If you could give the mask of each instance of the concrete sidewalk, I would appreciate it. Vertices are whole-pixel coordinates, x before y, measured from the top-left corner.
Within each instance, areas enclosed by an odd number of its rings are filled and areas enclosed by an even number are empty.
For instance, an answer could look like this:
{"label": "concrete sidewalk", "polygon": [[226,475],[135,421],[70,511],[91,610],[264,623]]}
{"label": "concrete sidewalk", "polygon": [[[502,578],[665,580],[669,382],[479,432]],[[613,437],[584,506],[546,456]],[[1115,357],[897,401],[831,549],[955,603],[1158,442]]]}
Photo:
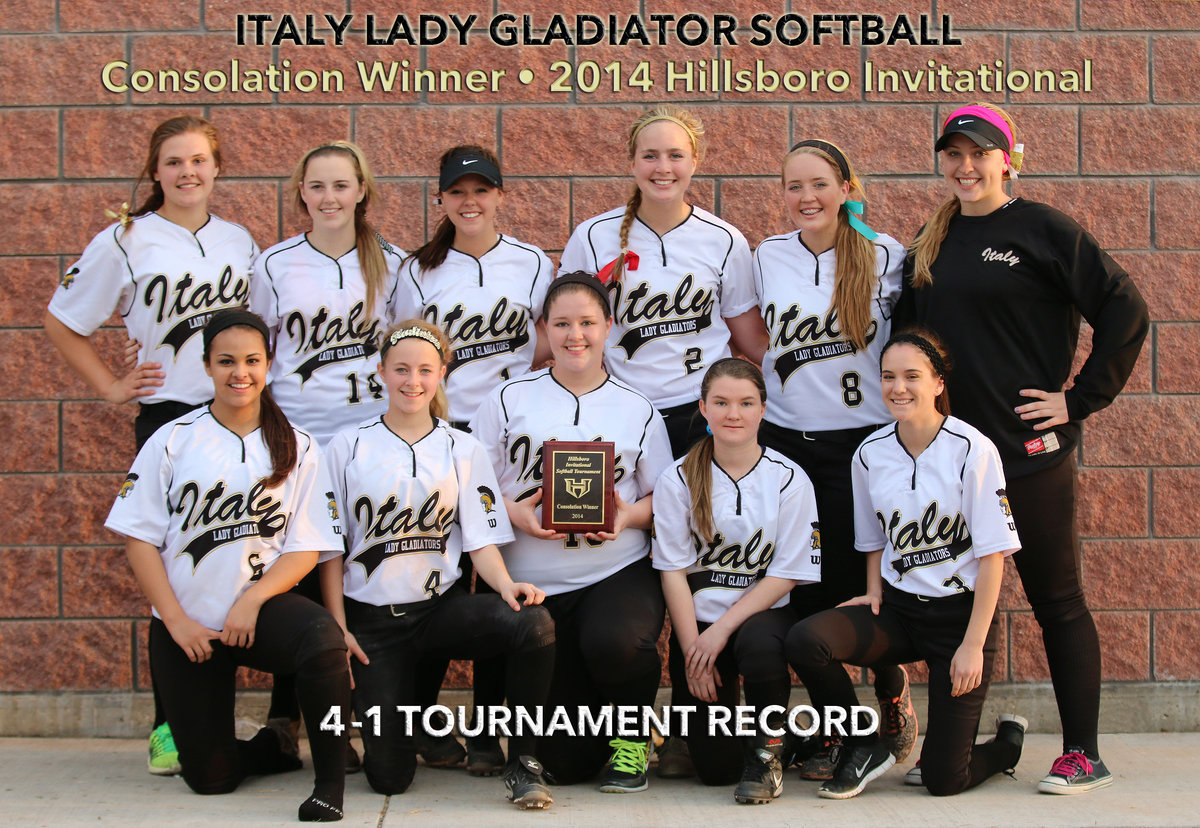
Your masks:
{"label": "concrete sidewalk", "polygon": [[[500,779],[473,779],[464,772],[419,768],[414,785],[406,795],[388,798],[371,792],[361,773],[347,778],[345,826],[464,828],[468,826],[654,826],[658,828],[710,826],[910,826],[1115,826],[1196,825],[1200,820],[1200,786],[1191,774],[1200,755],[1200,733],[1102,735],[1101,746],[1116,783],[1109,788],[1082,796],[1040,796],[1034,787],[1059,752],[1060,736],[1030,734],[1015,778],[999,777],[957,797],[937,798],[901,783],[905,767],[892,769],[857,798],[843,802],[818,799],[817,783],[800,781],[789,771],[782,798],[766,806],[736,806],[730,788],[707,788],[691,780],[652,780],[648,792],[623,795],[602,794],[589,785],[554,788],[555,804],[544,812],[519,812],[506,803]],[[145,740],[0,738],[0,824],[11,826],[151,825],[158,826],[294,826],[297,805],[311,792],[311,767],[305,751],[305,771],[250,780],[231,796],[197,797],[176,777],[152,777],[145,770]]]}

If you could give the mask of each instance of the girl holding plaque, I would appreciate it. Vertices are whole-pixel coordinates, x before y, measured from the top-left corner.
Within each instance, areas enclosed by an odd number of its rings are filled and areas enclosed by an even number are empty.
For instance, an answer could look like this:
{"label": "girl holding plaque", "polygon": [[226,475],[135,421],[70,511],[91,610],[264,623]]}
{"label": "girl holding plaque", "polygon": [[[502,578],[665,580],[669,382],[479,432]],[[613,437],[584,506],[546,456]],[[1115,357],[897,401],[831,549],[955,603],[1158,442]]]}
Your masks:
{"label": "girl holding plaque", "polygon": [[[820,521],[822,547],[820,582],[801,586],[794,591],[791,604],[800,618],[828,609],[860,593],[866,574],[864,557],[855,551],[850,460],[856,446],[890,418],[879,391],[878,358],[891,330],[891,317],[900,293],[904,248],[892,237],[874,231],[860,219],[867,196],[846,153],[830,141],[811,139],[800,141],[784,156],[781,175],[783,203],[796,230],[765,239],[754,252],[753,281],[769,336],[766,349],[747,356],[762,362],[768,395],[761,440],[799,465],[813,482]],[[875,673],[875,691],[881,714],[881,730],[897,761],[903,761],[915,744],[918,729],[905,670],[890,664]],[[796,741],[792,760],[800,765],[800,778],[828,780],[834,771],[835,736]]]}
{"label": "girl holding plaque", "polygon": [[[820,580],[820,535],[812,486],[804,472],[781,454],[758,445],[758,431],[765,410],[766,388],[760,370],[742,359],[728,358],[716,361],[703,377],[700,410],[712,431],[659,478],[654,497],[655,526],[653,564],[661,573],[663,589],[671,616],[670,665],[673,686],[687,690],[672,702],[696,706],[686,741],[700,780],[709,785],[738,783],[733,797],[743,804],[765,804],[781,794],[784,717],[792,686],[782,643],[797,617],[788,605],[790,591],[797,584]],[[774,736],[765,729],[740,748],[737,737],[708,732],[708,706],[715,703],[731,710],[739,701],[739,675],[744,680],[746,703],[760,712],[772,704],[780,709],[765,719]]]}
{"label": "girl holding plaque", "polygon": [[[540,604],[545,593],[530,583],[513,582],[497,547],[513,538],[509,523],[495,493],[500,488],[487,454],[475,438],[445,424],[446,403],[441,387],[451,346],[439,329],[415,318],[389,329],[383,336],[377,371],[389,399],[383,416],[341,431],[328,446],[335,491],[349,552],[344,558],[321,565],[321,585],[326,604],[346,632],[365,754],[365,773],[372,788],[386,795],[405,793],[414,778],[417,750],[398,706],[418,706],[415,667],[424,655],[465,658],[497,654],[508,654],[505,692],[512,705],[534,709],[545,701],[554,661],[554,623]],[[553,802],[536,755],[536,737],[527,732],[511,735],[509,761],[503,775],[508,798],[521,808],[544,808]],[[470,554],[477,572],[496,592],[470,595],[460,583],[462,555]]]}
{"label": "girl holding plaque", "polygon": [[[604,360],[605,342],[612,324],[606,288],[596,277],[579,272],[566,274],[551,282],[542,312],[555,366],[505,383],[488,395],[471,423],[472,433],[486,445],[516,537],[503,552],[513,577],[537,582],[547,593],[545,605],[555,619],[558,652],[547,706],[573,712],[585,706],[595,714],[606,704],[641,708],[654,704],[662,668],[656,645],[665,616],[661,587],[649,562],[652,487],[672,459],[663,420],[649,400],[607,372]],[[562,534],[542,528],[542,484],[547,462],[542,445],[549,440],[614,443],[615,518],[612,532]],[[556,733],[541,739],[539,753],[555,783],[570,784],[592,779],[607,763],[600,790],[607,792],[644,791],[650,733],[637,729],[597,735]]]}

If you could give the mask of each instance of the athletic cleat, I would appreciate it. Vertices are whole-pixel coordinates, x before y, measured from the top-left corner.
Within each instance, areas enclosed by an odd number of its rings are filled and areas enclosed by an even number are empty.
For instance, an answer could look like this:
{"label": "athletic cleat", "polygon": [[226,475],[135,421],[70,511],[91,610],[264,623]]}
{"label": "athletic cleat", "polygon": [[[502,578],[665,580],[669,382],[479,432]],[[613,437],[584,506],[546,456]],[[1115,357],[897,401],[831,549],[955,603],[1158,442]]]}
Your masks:
{"label": "athletic cleat", "polygon": [[481,736],[467,738],[467,754],[466,765],[467,771],[471,776],[487,777],[494,776],[504,772],[506,768],[505,754],[498,738],[494,736]]}
{"label": "athletic cleat", "polygon": [[774,744],[759,745],[747,752],[742,778],[734,792],[735,801],[744,804],[766,804],[780,796],[783,786],[783,769],[780,756],[783,746],[781,740],[773,739]]}
{"label": "athletic cleat", "polygon": [[661,778],[687,778],[696,776],[696,772],[686,740],[680,737],[668,737],[660,747],[655,750],[658,758],[657,765],[657,776]]}
{"label": "athletic cleat", "polygon": [[843,745],[833,779],[824,783],[818,791],[819,797],[833,799],[847,799],[858,795],[870,781],[880,776],[895,764],[895,759],[881,742],[874,742],[869,744],[852,745]]}
{"label": "athletic cleat", "polygon": [[1015,771],[1015,766],[1019,761],[1026,731],[1028,727],[1028,722],[1024,717],[1011,713],[1003,713],[998,716],[996,722],[996,734],[993,741],[1004,741],[1016,747],[1017,754],[1010,767],[1003,772],[1011,776]]}
{"label": "athletic cleat", "polygon": [[915,786],[923,786],[923,777],[920,765],[920,760],[918,760],[915,766],[906,773],[903,779],[904,785]]}
{"label": "athletic cleat", "polygon": [[508,799],[516,806],[525,809],[543,809],[553,803],[551,792],[542,774],[543,768],[536,758],[526,755],[522,755],[513,759],[504,771],[503,779]]}
{"label": "athletic cleat", "polygon": [[833,779],[838,761],[838,757],[843,746],[842,737],[834,736],[822,740],[820,749],[799,762],[799,777],[806,780],[825,781]]}
{"label": "athletic cleat", "polygon": [[606,793],[626,793],[646,790],[648,786],[647,775],[649,743],[642,741],[632,741],[614,737],[609,743],[614,751],[605,769],[604,777],[599,790]]}
{"label": "athletic cleat", "polygon": [[447,769],[460,767],[467,755],[466,750],[458,740],[451,734],[436,737],[419,732],[416,736],[417,751],[427,766],[434,768],[442,768]]}
{"label": "athletic cleat", "polygon": [[892,699],[877,698],[881,716],[880,731],[880,740],[894,757],[896,762],[903,762],[910,754],[916,744],[918,729],[916,714],[911,700],[910,683],[906,670],[901,665],[899,668],[903,676],[903,687],[899,696]]}
{"label": "athletic cleat", "polygon": [[148,753],[148,769],[151,774],[158,775],[173,775],[181,772],[181,766],[179,762],[178,753],[168,723],[163,723],[153,730],[149,738]]}
{"label": "athletic cleat", "polygon": [[1068,751],[1053,763],[1050,774],[1041,780],[1036,788],[1042,793],[1072,795],[1084,793],[1111,785],[1113,781],[1112,775],[1100,759],[1091,760],[1078,748],[1068,748]]}

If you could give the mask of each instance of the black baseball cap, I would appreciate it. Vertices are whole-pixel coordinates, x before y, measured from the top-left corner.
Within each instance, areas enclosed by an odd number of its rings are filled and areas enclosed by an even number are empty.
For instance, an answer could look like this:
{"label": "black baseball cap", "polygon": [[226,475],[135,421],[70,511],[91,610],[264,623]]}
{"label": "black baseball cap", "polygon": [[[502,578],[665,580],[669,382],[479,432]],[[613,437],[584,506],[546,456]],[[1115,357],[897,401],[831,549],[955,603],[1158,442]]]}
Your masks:
{"label": "black baseball cap", "polygon": [[470,175],[479,175],[496,187],[503,187],[501,171],[498,166],[482,154],[474,152],[468,152],[449,159],[442,168],[439,175],[439,191],[445,191],[463,176]]}
{"label": "black baseball cap", "polygon": [[968,137],[984,150],[1000,149],[1007,154],[1013,151],[1007,136],[999,127],[979,116],[972,114],[962,114],[952,117],[946,124],[942,134],[935,145],[935,151],[941,151],[948,145],[950,136],[957,133]]}

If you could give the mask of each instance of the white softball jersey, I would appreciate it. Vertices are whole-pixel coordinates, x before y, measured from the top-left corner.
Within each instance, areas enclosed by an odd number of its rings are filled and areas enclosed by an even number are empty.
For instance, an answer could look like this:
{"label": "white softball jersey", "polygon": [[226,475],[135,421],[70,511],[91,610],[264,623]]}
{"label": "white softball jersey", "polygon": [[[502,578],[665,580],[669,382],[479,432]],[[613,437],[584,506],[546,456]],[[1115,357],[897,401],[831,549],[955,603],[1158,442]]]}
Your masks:
{"label": "white softball jersey", "polygon": [[419,602],[442,594],[460,578],[462,553],[511,541],[513,536],[490,459],[478,440],[437,420],[429,433],[411,445],[392,431],[380,418],[340,431],[329,445],[327,455],[349,552],[343,561],[343,594],[360,602],[378,606]]}
{"label": "white softball jersey", "polygon": [[[660,571],[686,570],[698,622],[714,623],[751,587],[766,575],[809,584],[819,582],[821,557],[819,525],[813,486],[802,469],[772,449],[764,449],[759,462],[743,477],[736,481],[717,464],[712,463],[712,509],[714,532],[711,541],[703,541],[694,531],[691,512],[691,494],[684,475],[682,458],[662,474],[654,490],[653,566]],[[786,606],[790,596],[784,595],[771,608]]]}
{"label": "white softball jersey", "polygon": [[222,630],[227,613],[238,597],[284,554],[298,551],[317,551],[322,561],[341,555],[343,546],[332,487],[319,446],[307,433],[295,428],[298,451],[297,467],[280,485],[267,490],[261,483],[273,471],[270,454],[259,429],[243,438],[220,424],[206,407],[187,414],[160,428],[141,449],[119,492],[105,524],[110,530],[158,547],[174,594],[188,617],[214,630]]}
{"label": "white softball jersey", "polygon": [[376,299],[373,317],[366,317],[366,288],[355,248],[335,259],[315,249],[303,234],[280,243],[263,252],[254,265],[250,288],[250,309],[261,316],[274,333],[275,357],[270,375],[272,394],[289,419],[325,445],[340,430],[381,414],[388,408],[384,388],[376,375],[378,339],[393,318],[389,309],[394,304],[399,266],[403,254],[380,239],[387,267],[383,295]]}
{"label": "white softball jersey", "polygon": [[415,258],[407,259],[400,277],[397,317],[420,316],[445,331],[454,352],[445,380],[452,422],[469,422],[485,396],[501,382],[529,373],[536,342],[536,325],[548,286],[554,275],[553,265],[541,249],[501,235],[496,245],[479,258],[451,249],[442,265],[428,271],[421,270]]}
{"label": "white softball jersey", "polygon": [[955,417],[947,417],[931,444],[914,460],[900,441],[895,422],[873,434],[858,447],[851,464],[854,493],[856,549],[865,552],[882,549],[881,569],[884,580],[897,588],[926,597],[943,597],[974,590],[978,572],[978,559],[994,553],[1012,554],[1021,547],[1007,498],[1003,471],[996,447],[980,431]]}
{"label": "white softball jersey", "polygon": [[[487,396],[471,423],[472,434],[483,443],[496,470],[503,497],[517,501],[533,495],[542,485],[542,446],[546,440],[614,442],[616,493],[629,505],[651,492],[657,478],[673,461],[663,418],[646,397],[611,376],[599,387],[579,397],[560,385],[548,369],[506,382]],[[650,538],[647,530],[626,529],[611,541],[590,541],[581,534],[571,534],[559,541],[533,538],[517,528],[515,540],[501,551],[514,580],[532,582],[551,595],[573,591],[596,583],[650,553]]]}
{"label": "white softball jersey", "polygon": [[767,387],[766,421],[795,430],[814,431],[839,430],[887,423],[891,418],[881,398],[879,359],[883,347],[891,334],[892,312],[900,295],[905,250],[894,238],[882,233],[874,242],[877,258],[876,277],[867,347],[859,351],[842,332],[832,305],[835,281],[836,255],[833,248],[816,255],[805,246],[800,230],[766,239],[754,250],[753,281],[770,340],[762,365]]}
{"label": "white softball jersey", "polygon": [[[663,409],[699,400],[702,375],[711,362],[730,356],[729,331],[724,319],[735,317],[756,307],[756,299],[751,278],[751,254],[744,236],[730,224],[701,208],[693,207],[687,219],[661,237],[636,217],[629,232],[629,250],[638,255],[637,266],[628,263],[619,283],[610,286],[614,323],[607,343],[606,366],[615,377],[646,394],[657,408]],[[563,251],[560,272],[584,271],[595,275],[620,255],[619,232],[624,215],[624,206],[589,219],[576,228]]]}
{"label": "white softball jersey", "polygon": [[212,386],[204,371],[201,330],[215,311],[247,304],[251,266],[259,252],[247,229],[212,215],[195,233],[152,212],[132,219],[127,228],[115,223],[94,237],[78,260],[65,272],[49,305],[50,314],[81,336],[90,336],[116,312],[122,317],[130,337],[141,342],[137,360],[160,362],[166,375],[163,384],[144,403],[172,401],[196,405],[212,398]]}

